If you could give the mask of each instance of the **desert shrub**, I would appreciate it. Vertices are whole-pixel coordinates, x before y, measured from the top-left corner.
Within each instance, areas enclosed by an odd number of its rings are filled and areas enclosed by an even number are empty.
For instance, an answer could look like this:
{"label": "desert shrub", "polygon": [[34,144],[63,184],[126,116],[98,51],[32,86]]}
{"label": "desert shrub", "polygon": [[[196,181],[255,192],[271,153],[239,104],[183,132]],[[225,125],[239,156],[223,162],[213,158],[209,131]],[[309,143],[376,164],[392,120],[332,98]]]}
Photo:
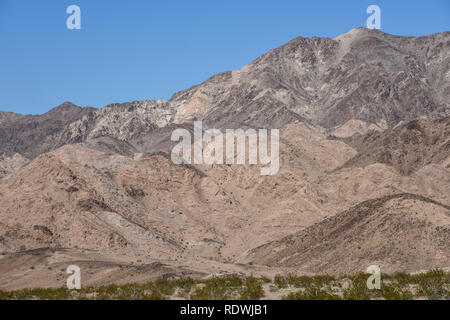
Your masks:
{"label": "desert shrub", "polygon": [[395,281],[401,285],[404,286],[408,284],[413,283],[413,276],[410,275],[410,274],[403,272],[397,272],[392,275],[392,276],[385,275],[384,274],[382,279],[387,279]]}
{"label": "desert shrub", "polygon": [[198,300],[210,300],[214,299],[223,300],[234,298],[239,288],[243,286],[243,281],[240,277],[234,276],[226,277],[214,278],[202,281],[202,287],[196,288],[194,292],[191,296],[191,299]]}
{"label": "desert shrub", "polygon": [[348,277],[352,280],[352,285],[348,289],[344,289],[343,294],[344,299],[349,300],[368,300],[374,298],[381,297],[381,290],[376,290],[378,289],[371,290],[367,288],[367,278],[371,275],[361,272],[353,276]]}
{"label": "desert shrub", "polygon": [[279,288],[286,288],[288,285],[287,278],[280,275],[276,275],[274,279],[274,284]]}
{"label": "desert shrub", "polygon": [[340,296],[330,293],[326,291],[315,285],[311,285],[313,286],[309,286],[304,290],[300,290],[282,297],[282,299],[287,300],[340,300],[341,298]]}
{"label": "desert shrub", "polygon": [[431,300],[437,300],[446,299],[449,294],[449,278],[450,274],[438,269],[436,270],[431,270],[425,273],[416,274],[412,276],[413,282],[419,285],[417,295],[424,297]]}
{"label": "desert shrub", "polygon": [[166,300],[166,298],[158,291],[152,291],[151,293],[147,293],[143,296],[142,300]]}
{"label": "desert shrub", "polygon": [[10,299],[15,300],[31,300],[35,299],[46,300],[66,300],[72,298],[70,291],[68,289],[62,288],[55,289],[51,288],[37,288],[33,289],[24,289],[15,291],[10,294]]}
{"label": "desert shrub", "polygon": [[12,294],[11,292],[7,292],[7,291],[0,290],[0,300],[11,300]]}
{"label": "desert shrub", "polygon": [[383,283],[381,287],[381,294],[384,299],[389,300],[409,300],[413,299],[413,294],[406,288],[404,288],[400,285],[396,283]]}
{"label": "desert shrub", "polygon": [[[190,278],[172,279],[162,279],[142,284],[109,285],[98,287],[86,287],[80,290],[69,290],[65,288],[51,289],[38,288],[34,289],[25,289],[7,292],[0,290],[0,300],[29,300],[33,299],[50,300],[68,300],[85,299],[108,300],[160,300],[169,298],[177,293],[179,297],[201,300],[208,299],[216,299],[220,300],[241,298],[240,299],[256,300],[264,297],[263,283],[272,283],[267,277],[257,278],[252,276],[245,278],[233,276],[202,280],[195,280]],[[381,290],[369,290],[366,285],[369,274],[361,273],[351,276],[346,276],[351,282],[351,286],[343,290],[342,297],[336,294],[332,290],[332,287],[340,284],[334,277],[326,275],[306,276],[297,276],[290,274],[283,276],[277,275],[269,288],[271,292],[277,291],[281,288],[294,287],[301,289],[282,297],[284,299],[307,300],[319,300],[344,299],[355,300],[376,299],[401,300],[418,298],[437,299],[450,299],[450,273],[439,270],[432,270],[427,272],[413,275],[401,272],[390,275],[383,274]]]}
{"label": "desert shrub", "polygon": [[278,286],[280,288],[286,288],[289,286],[293,286],[297,288],[302,288],[310,285],[313,283],[313,279],[311,277],[305,276],[297,276],[293,274],[289,274],[285,276],[277,275],[274,280],[274,284]]}
{"label": "desert shrub", "polygon": [[178,289],[179,291],[179,296],[181,297],[188,298],[191,291],[194,286],[195,288],[196,282],[196,281],[191,278],[183,278],[179,279],[173,280],[174,284],[174,287]]}
{"label": "desert shrub", "polygon": [[152,284],[154,284],[154,288],[163,295],[164,295],[168,296],[173,294],[175,290],[176,281],[165,279],[158,279]]}
{"label": "desert shrub", "polygon": [[288,286],[292,286],[298,288],[305,288],[314,285],[321,287],[327,285],[331,282],[335,280],[335,277],[328,275],[304,276],[298,276],[291,274],[285,276],[277,275],[274,280],[274,284],[281,288],[287,288]]}
{"label": "desert shrub", "polygon": [[127,285],[123,285],[118,288],[117,297],[116,295],[115,299],[122,300],[141,300],[144,298],[145,294],[143,286],[141,286],[137,284],[125,284]]}
{"label": "desert shrub", "polygon": [[270,285],[269,290],[271,292],[277,292],[279,289],[280,288],[275,285]]}
{"label": "desert shrub", "polygon": [[291,286],[293,286],[297,288],[302,288],[307,287],[313,284],[314,281],[312,277],[306,276],[297,276],[290,274],[286,277],[286,279],[287,283]]}
{"label": "desert shrub", "polygon": [[[173,295],[178,285],[185,286],[185,284],[181,279],[173,280],[163,278],[157,280],[153,282],[148,282],[141,285],[143,297],[142,299],[147,300],[157,300],[166,299],[166,297]],[[189,278],[185,278],[187,284]]]}
{"label": "desert shrub", "polygon": [[227,300],[231,298],[229,294],[227,289],[222,287],[218,287],[213,285],[209,285],[200,288],[196,288],[194,292],[191,296],[190,298],[193,300]]}
{"label": "desert shrub", "polygon": [[257,300],[263,297],[264,295],[264,291],[262,287],[261,280],[251,276],[246,279],[244,288],[241,293],[240,299],[245,300]]}
{"label": "desert shrub", "polygon": [[195,286],[196,282],[194,279],[187,277],[189,278],[184,278],[173,280],[174,284],[175,287],[184,289],[186,290],[190,290],[191,288]]}
{"label": "desert shrub", "polygon": [[312,280],[314,284],[320,287],[330,284],[332,281],[336,280],[336,278],[332,276],[328,275],[316,275],[312,277]]}
{"label": "desert shrub", "polygon": [[110,300],[114,299],[118,296],[119,292],[119,286],[114,284],[104,286],[97,288],[96,293],[95,299],[98,300]]}

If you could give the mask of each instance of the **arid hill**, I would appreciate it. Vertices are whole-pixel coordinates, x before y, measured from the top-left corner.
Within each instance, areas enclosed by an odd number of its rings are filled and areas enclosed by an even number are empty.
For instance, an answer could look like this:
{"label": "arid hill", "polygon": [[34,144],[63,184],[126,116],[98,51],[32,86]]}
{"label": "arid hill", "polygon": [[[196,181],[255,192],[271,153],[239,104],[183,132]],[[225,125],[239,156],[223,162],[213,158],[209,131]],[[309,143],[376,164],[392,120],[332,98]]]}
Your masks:
{"label": "arid hill", "polygon": [[[383,132],[378,132],[374,131],[370,134],[362,136],[360,135],[355,135],[344,140],[358,150],[358,155],[347,162],[343,167],[359,166],[364,167],[370,164],[379,163],[383,163],[394,167],[402,174],[408,175],[429,164],[436,163],[443,163],[448,157],[450,153],[450,117],[431,122],[422,119],[412,121],[408,123]],[[446,168],[449,168],[447,163]]]}
{"label": "arid hill", "polygon": [[249,258],[255,263],[273,266],[296,267],[305,272],[336,274],[342,274],[360,271],[370,265],[378,265],[384,273],[401,270],[410,272],[448,265],[450,261],[448,253],[448,246],[450,242],[450,207],[421,196],[410,194],[399,194],[366,201],[340,214],[335,215],[297,233],[254,249],[250,253]]}
{"label": "arid hill", "polygon": [[17,153],[28,159],[32,159],[40,154],[54,149],[62,145],[57,138],[59,134],[65,130],[69,124],[81,118],[85,115],[88,115],[96,109],[92,108],[81,108],[69,102],[66,102],[42,115],[28,115],[24,116],[20,115],[0,112],[0,153],[11,156]]}

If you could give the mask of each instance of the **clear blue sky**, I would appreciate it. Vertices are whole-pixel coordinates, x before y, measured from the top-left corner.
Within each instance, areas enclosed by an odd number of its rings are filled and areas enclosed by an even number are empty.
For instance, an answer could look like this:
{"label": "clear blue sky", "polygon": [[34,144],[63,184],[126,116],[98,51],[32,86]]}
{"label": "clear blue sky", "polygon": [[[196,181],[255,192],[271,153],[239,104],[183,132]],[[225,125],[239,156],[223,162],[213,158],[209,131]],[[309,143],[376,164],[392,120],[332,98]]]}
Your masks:
{"label": "clear blue sky", "polygon": [[[271,49],[277,47],[298,36],[322,36],[333,37],[365,24],[367,18],[366,9],[372,3],[381,7],[381,31],[401,35],[424,35],[437,32],[449,31],[450,13],[450,0],[406,1],[401,0],[377,1],[354,0],[332,1],[315,0],[311,1],[197,0],[170,1],[138,0],[0,0],[0,110],[28,114],[43,113],[65,101],[71,101],[77,105],[101,107],[110,103],[149,99],[167,99],[175,92],[199,83],[216,73],[241,67]],[[66,7],[76,3],[81,9],[81,30],[67,30],[66,25]]]}

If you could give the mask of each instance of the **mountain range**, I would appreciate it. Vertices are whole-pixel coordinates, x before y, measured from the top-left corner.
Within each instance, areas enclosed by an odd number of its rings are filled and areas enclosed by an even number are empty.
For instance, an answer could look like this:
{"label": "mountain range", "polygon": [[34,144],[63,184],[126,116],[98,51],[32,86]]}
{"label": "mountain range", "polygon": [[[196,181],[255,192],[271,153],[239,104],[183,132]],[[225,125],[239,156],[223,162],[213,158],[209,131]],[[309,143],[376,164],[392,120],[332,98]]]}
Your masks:
{"label": "mountain range", "polygon": [[[94,284],[137,282],[162,277],[190,276],[197,277],[232,273],[272,275],[290,272],[301,274],[340,274],[365,270],[369,265],[378,264],[383,272],[405,271],[412,272],[450,266],[450,31],[419,37],[395,36],[361,27],[336,38],[297,38],[267,53],[240,69],[217,74],[201,84],[174,94],[170,100],[150,100],[108,105],[100,109],[76,106],[66,102],[42,115],[22,115],[0,111],[0,288],[64,286],[66,266],[77,263],[82,269],[83,283]],[[191,130],[194,120],[202,120],[205,128],[280,128],[280,170],[275,176],[261,176],[258,165],[175,165],[170,158],[172,132],[179,127]]]}

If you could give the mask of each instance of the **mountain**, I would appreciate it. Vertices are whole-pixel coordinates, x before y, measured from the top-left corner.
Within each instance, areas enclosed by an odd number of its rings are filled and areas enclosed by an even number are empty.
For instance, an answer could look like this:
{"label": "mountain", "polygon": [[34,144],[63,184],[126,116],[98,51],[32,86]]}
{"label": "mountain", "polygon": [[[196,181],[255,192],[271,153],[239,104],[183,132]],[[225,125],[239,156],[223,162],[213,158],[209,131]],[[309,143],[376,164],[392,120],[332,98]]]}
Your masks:
{"label": "mountain", "polygon": [[450,216],[450,206],[445,205],[424,197],[412,194],[399,194],[366,201],[341,213],[294,234],[251,250],[250,258],[253,262],[276,266],[296,267],[305,272],[336,274],[343,274],[361,271],[371,264],[379,265],[382,271],[388,273],[400,270],[411,272],[437,267],[447,266],[450,262],[448,254],[448,244],[450,240],[449,220]]}
{"label": "mountain", "polygon": [[[450,119],[449,117],[431,122],[421,119],[412,121],[405,125],[399,126],[384,132],[373,132],[367,135],[355,135],[348,139],[348,143],[355,147],[359,152],[358,156],[353,158],[343,166],[365,166],[375,163],[384,163],[394,167],[402,174],[409,174],[431,163],[440,163],[446,160],[450,152]],[[448,163],[446,168],[449,168]]]}
{"label": "mountain", "polygon": [[449,116],[450,86],[449,82],[450,49],[450,31],[422,37],[401,37],[359,27],[334,39],[326,38],[307,38],[299,37],[282,46],[271,51],[240,69],[215,75],[201,84],[174,94],[169,101],[159,100],[137,101],[120,104],[112,104],[98,110],[90,108],[80,109],[67,102],[42,116],[20,116],[2,113],[0,149],[10,156],[17,152],[30,159],[37,155],[63,145],[108,136],[130,143],[142,153],[152,153],[170,150],[170,135],[174,128],[188,124],[194,119],[204,120],[205,127],[224,128],[257,127],[280,128],[289,123],[305,122],[323,127],[331,132],[342,127],[351,131],[351,123],[358,121],[366,128],[383,130],[422,117],[433,119]]}
{"label": "mountain", "polygon": [[[368,29],[355,29],[334,39],[299,37],[265,54],[241,69],[217,74],[201,84],[174,94],[170,100],[150,100],[108,105],[100,109],[81,108],[67,102],[39,117],[0,112],[0,254],[0,288],[22,288],[38,282],[40,286],[62,286],[65,278],[54,272],[70,264],[78,264],[88,269],[87,283],[103,284],[118,281],[142,281],[156,277],[188,275],[197,277],[232,273],[274,275],[278,273],[339,273],[363,270],[372,264],[380,264],[383,271],[411,271],[450,266],[449,234],[450,158],[449,142],[450,114],[450,32],[420,37],[399,37]],[[280,128],[280,170],[275,176],[260,176],[260,165],[176,165],[171,160],[171,134],[177,127],[193,131],[193,120],[204,120],[204,128]]]}
{"label": "mountain", "polygon": [[57,138],[60,133],[64,131],[69,124],[96,110],[93,108],[81,108],[69,102],[66,102],[42,115],[27,115],[25,116],[14,114],[0,112],[0,153],[11,156],[17,153],[26,158],[31,159],[42,153],[47,152],[62,145]]}

